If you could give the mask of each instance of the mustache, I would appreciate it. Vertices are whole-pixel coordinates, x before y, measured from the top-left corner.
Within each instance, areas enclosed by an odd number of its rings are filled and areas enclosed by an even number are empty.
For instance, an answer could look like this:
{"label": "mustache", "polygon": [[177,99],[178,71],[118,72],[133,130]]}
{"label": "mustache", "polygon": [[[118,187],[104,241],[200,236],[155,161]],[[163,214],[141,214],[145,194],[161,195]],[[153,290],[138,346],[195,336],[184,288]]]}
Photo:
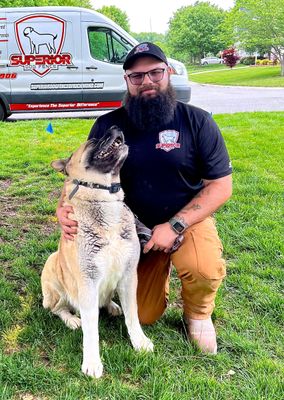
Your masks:
{"label": "mustache", "polygon": [[157,90],[155,91],[160,92],[160,89],[158,85],[150,84],[144,84],[146,85],[142,85],[142,87],[138,89],[138,94],[140,94],[144,91],[149,90]]}

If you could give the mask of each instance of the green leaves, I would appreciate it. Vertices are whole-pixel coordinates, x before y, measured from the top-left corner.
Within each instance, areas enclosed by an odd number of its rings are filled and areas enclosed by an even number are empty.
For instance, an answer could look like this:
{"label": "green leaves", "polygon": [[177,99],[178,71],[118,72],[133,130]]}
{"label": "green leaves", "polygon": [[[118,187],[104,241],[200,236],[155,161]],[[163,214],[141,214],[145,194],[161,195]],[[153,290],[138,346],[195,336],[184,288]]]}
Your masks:
{"label": "green leaves", "polygon": [[284,55],[283,51],[284,45],[284,32],[283,28],[284,24],[284,0],[236,0],[236,3],[227,20],[227,23],[233,23],[235,35],[235,40],[238,41],[243,48],[258,50],[264,47],[274,55],[277,59],[281,61],[282,67],[282,77],[284,74]]}
{"label": "green leaves", "polygon": [[104,6],[100,9],[97,9],[98,12],[106,16],[111,19],[124,29],[125,31],[129,32],[130,30],[130,25],[128,17],[126,13],[117,7],[113,5],[109,6]]}
{"label": "green leaves", "polygon": [[225,17],[226,12],[213,5],[206,2],[198,3],[197,1],[193,6],[182,7],[176,11],[170,21],[170,26],[168,34],[168,41],[172,56],[184,61],[184,62],[193,61],[199,61],[202,57],[208,53],[216,54],[229,44],[221,35],[221,25]]}
{"label": "green leaves", "polygon": [[90,0],[1,0],[0,3],[2,8],[7,7],[31,7],[38,6],[36,7],[43,6],[74,6],[88,8],[92,8],[92,5]]}

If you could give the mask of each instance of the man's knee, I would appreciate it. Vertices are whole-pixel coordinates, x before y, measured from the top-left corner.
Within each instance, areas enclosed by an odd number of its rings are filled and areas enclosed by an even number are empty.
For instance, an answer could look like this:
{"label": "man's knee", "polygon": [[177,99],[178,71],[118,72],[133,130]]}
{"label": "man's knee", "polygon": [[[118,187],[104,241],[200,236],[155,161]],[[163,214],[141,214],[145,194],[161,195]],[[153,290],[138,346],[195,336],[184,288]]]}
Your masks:
{"label": "man's knee", "polygon": [[138,308],[138,314],[139,320],[142,325],[150,325],[154,323],[161,318],[166,309],[166,303],[164,307],[160,307],[155,309],[151,309],[144,307],[139,308],[139,305]]}
{"label": "man's knee", "polygon": [[208,221],[204,221],[194,227],[186,233],[184,243],[176,253],[173,252],[172,261],[178,271],[179,277],[182,279],[198,279],[207,281],[216,280],[222,280],[226,275],[226,270],[225,261],[222,257],[222,245],[213,222],[209,219]]}

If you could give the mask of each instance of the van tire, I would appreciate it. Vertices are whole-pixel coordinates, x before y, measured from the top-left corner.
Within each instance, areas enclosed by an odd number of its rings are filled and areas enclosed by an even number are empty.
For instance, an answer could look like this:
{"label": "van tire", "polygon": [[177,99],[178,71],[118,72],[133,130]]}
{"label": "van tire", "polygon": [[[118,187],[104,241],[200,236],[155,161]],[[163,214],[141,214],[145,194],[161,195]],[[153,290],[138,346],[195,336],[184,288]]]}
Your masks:
{"label": "van tire", "polygon": [[0,121],[5,121],[6,117],[6,113],[4,108],[2,104],[0,102]]}

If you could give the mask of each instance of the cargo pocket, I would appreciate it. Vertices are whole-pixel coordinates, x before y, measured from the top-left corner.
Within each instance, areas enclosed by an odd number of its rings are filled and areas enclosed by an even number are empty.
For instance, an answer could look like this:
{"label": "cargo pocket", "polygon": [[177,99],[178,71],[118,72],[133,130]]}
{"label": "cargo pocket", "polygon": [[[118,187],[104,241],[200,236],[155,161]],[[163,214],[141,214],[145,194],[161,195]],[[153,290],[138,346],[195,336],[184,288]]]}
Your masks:
{"label": "cargo pocket", "polygon": [[213,225],[211,229],[202,229],[194,230],[190,231],[192,238],[196,254],[197,268],[198,273],[204,278],[208,280],[218,280],[224,278],[226,275],[226,270],[225,261],[222,257],[222,253],[223,249],[222,244],[218,236],[215,226]]}

